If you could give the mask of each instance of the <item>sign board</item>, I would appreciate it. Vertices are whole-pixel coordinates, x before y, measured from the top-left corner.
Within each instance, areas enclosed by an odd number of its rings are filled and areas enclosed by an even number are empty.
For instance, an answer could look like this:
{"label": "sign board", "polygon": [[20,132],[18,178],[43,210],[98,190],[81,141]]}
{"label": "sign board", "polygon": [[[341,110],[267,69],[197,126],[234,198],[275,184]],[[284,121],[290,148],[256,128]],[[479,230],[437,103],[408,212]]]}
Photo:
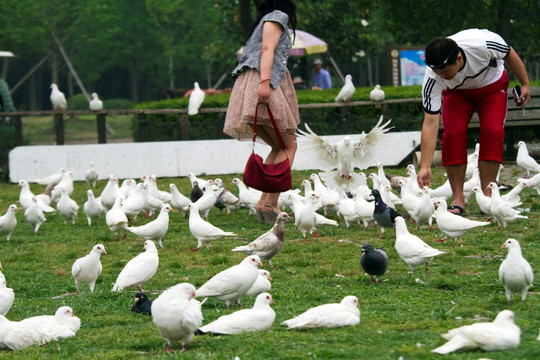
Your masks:
{"label": "sign board", "polygon": [[420,85],[422,84],[426,67],[424,60],[424,47],[396,47],[388,46],[388,69],[390,82],[392,86],[397,86]]}

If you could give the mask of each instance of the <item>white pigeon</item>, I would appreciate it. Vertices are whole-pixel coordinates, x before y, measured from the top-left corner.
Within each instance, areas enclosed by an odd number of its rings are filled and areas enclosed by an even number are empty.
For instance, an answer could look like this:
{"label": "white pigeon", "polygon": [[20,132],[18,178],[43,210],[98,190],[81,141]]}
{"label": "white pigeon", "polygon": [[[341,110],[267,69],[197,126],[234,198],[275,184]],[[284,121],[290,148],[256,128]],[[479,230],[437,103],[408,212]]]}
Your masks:
{"label": "white pigeon", "polygon": [[145,193],[145,189],[143,189],[144,183],[138,183],[135,187],[135,191],[126,199],[122,201],[121,209],[128,218],[135,222],[136,218],[141,211],[143,211],[146,202],[144,197]]}
{"label": "white pigeon", "polygon": [[364,226],[364,231],[368,226],[370,222],[374,222],[375,220],[373,216],[375,205],[375,201],[367,201],[363,194],[358,194],[362,190],[358,190],[355,199],[355,211],[357,215],[362,221]]}
{"label": "white pigeon", "polygon": [[24,214],[27,221],[33,229],[35,234],[37,234],[40,227],[42,223],[46,221],[45,215],[44,214],[38,203],[37,197],[33,195],[32,200],[32,205],[26,209]]}
{"label": "white pigeon", "polygon": [[103,244],[96,244],[92,249],[89,254],[76,260],[73,264],[71,269],[71,273],[75,280],[76,289],[76,293],[80,293],[80,284],[83,282],[88,283],[91,292],[93,293],[96,281],[102,272],[102,266],[100,260],[101,254],[107,254],[106,250]]}
{"label": "white pigeon", "polygon": [[396,234],[395,249],[400,257],[410,268],[413,274],[416,267],[425,264],[425,271],[429,273],[428,264],[434,257],[445,253],[445,252],[432,248],[417,236],[409,233],[404,219],[400,215],[394,219],[395,223],[395,230]]}
{"label": "white pigeon", "polygon": [[87,219],[88,225],[91,228],[93,218],[99,225],[99,219],[101,215],[105,210],[100,201],[96,199],[94,195],[92,190],[87,190],[87,200],[83,206],[83,210]]}
{"label": "white pigeon", "polygon": [[518,149],[516,159],[516,164],[522,169],[526,172],[526,178],[530,177],[531,172],[537,173],[540,172],[540,164],[538,164],[534,158],[530,156],[526,145],[524,141],[519,141],[517,145]]}
{"label": "white pigeon", "polygon": [[124,179],[121,186],[119,188],[119,193],[125,198],[123,199],[127,199],[135,192],[137,183],[136,183],[134,179]]}
{"label": "white pigeon", "polygon": [[314,191],[319,197],[320,204],[323,208],[323,212],[325,216],[328,214],[328,211],[338,212],[338,205],[341,198],[340,194],[337,191],[325,186],[322,182],[320,178],[317,174],[311,174],[309,179],[313,181],[314,185]]}
{"label": "white pigeon", "polygon": [[166,351],[171,351],[173,341],[181,341],[182,352],[185,352],[185,345],[192,341],[195,332],[200,326],[203,320],[203,316],[201,310],[201,303],[197,300],[193,298],[196,296],[196,289],[192,284],[186,283],[180,283],[169,288],[153,301],[151,307],[152,318],[162,337],[166,340],[167,344]]}
{"label": "white pigeon", "polygon": [[335,188],[343,186],[350,186],[349,182],[353,181],[355,185],[352,187],[356,188],[359,184],[355,178],[354,168],[357,167],[362,170],[377,163],[378,156],[374,152],[375,147],[386,142],[389,138],[386,134],[390,129],[388,126],[391,120],[383,124],[382,122],[385,117],[381,116],[378,122],[369,133],[362,133],[357,140],[353,140],[350,136],[346,135],[343,139],[333,144],[327,140],[313,132],[306,123],[305,126],[307,131],[298,129],[299,137],[307,152],[310,152],[313,157],[318,159],[317,164],[320,169],[332,174],[331,178],[325,178],[326,184]]}
{"label": "white pigeon", "polygon": [[333,303],[316,306],[293,318],[281,323],[290,329],[295,328],[332,328],[358,325],[360,322],[360,318],[359,303],[357,297],[349,295],[344,297],[340,303]]}
{"label": "white pigeon", "polygon": [[189,220],[189,228],[192,235],[197,239],[198,243],[196,248],[189,249],[189,251],[197,251],[205,244],[208,251],[210,247],[210,242],[224,237],[236,237],[237,235],[232,232],[228,232],[224,231],[201,218],[196,204],[190,203],[188,206],[188,210],[190,211]]}
{"label": "white pigeon", "polygon": [[61,195],[61,188],[65,188],[70,196],[73,192],[74,187],[73,182],[73,175],[71,171],[66,171],[62,176],[61,180],[54,187],[51,192],[51,200],[57,203]]}
{"label": "white pigeon", "polygon": [[341,216],[343,216],[346,227],[346,229],[349,229],[351,221],[352,222],[358,221],[359,218],[355,210],[355,200],[347,197],[347,195],[343,193],[342,197],[338,205],[338,210]]}
{"label": "white pigeon", "polygon": [[528,219],[528,217],[524,215],[520,215],[520,211],[513,208],[512,205],[502,200],[499,191],[497,184],[495,182],[491,182],[488,186],[491,190],[491,200],[490,209],[493,217],[495,218],[499,225],[499,229],[502,227],[506,227],[507,223],[519,219],[519,218]]}
{"label": "white pigeon", "polygon": [[[0,271],[0,279],[5,279],[5,277],[3,273],[1,272],[3,271]],[[0,262],[0,270],[2,269],[2,265]]]}
{"label": "white pigeon", "polygon": [[149,193],[151,196],[156,198],[164,202],[170,202],[171,200],[171,194],[165,191],[159,190],[157,184],[157,179],[156,175],[152,174],[153,175],[147,176],[146,175],[141,178],[148,187]]}
{"label": "white pigeon", "polygon": [[[451,213],[447,209],[447,204],[445,200],[440,199],[435,201],[435,205],[437,208],[435,212],[435,216],[438,227],[446,236],[452,238],[456,241],[468,231],[481,226],[485,226],[490,224],[490,222],[486,222],[471,220],[459,215]],[[444,240],[436,240],[440,242]]]}
{"label": "white pigeon", "polygon": [[345,83],[335,99],[335,102],[339,102],[342,101],[346,103],[348,103],[351,97],[352,97],[356,90],[352,81],[352,77],[349,73],[345,78]]}
{"label": "white pigeon", "polygon": [[51,91],[50,100],[52,104],[53,109],[62,112],[67,108],[67,102],[64,93],[59,90],[57,85],[53,83],[53,84],[50,85]]}
{"label": "white pigeon", "polygon": [[272,261],[273,257],[279,253],[284,243],[284,223],[292,219],[286,212],[281,212],[277,217],[275,223],[271,229],[260,236],[247,245],[235,247],[232,251],[238,252],[242,252],[248,255],[258,255],[261,260],[266,259],[273,270],[274,268]]}
{"label": "white pigeon", "polygon": [[123,237],[124,241],[127,236],[128,219],[126,215],[123,211],[121,207],[122,201],[121,197],[117,197],[117,198],[111,209],[106,212],[105,220],[106,218],[106,223],[109,228],[116,236],[116,241],[120,240],[119,239],[119,232],[124,229],[124,235]]}
{"label": "white pigeon", "polygon": [[101,193],[100,198],[102,204],[106,211],[110,210],[114,204],[117,197],[118,197],[119,191],[118,178],[111,174],[105,187]]}
{"label": "white pigeon", "polygon": [[[21,205],[24,209],[28,209],[32,204],[32,198],[35,197],[41,210],[45,212],[55,212],[56,210],[47,204],[43,197],[34,195],[30,189],[29,183],[25,180],[20,180],[17,186],[21,188],[19,196],[19,201]],[[50,204],[50,197],[49,202]]]}
{"label": "white pigeon", "polygon": [[72,199],[70,197],[66,188],[61,188],[61,196],[59,202],[58,200],[57,209],[60,215],[64,221],[64,224],[67,224],[67,220],[71,220],[73,225],[75,223],[79,207],[77,203]]}
{"label": "white pigeon", "polygon": [[169,224],[169,213],[173,211],[172,207],[168,204],[164,204],[162,207],[158,216],[156,219],[144,225],[139,226],[135,227],[128,227],[127,230],[131,232],[137,236],[146,240],[152,240],[157,241],[160,247],[163,247],[162,240],[168,230]]}
{"label": "white pigeon", "polygon": [[472,175],[470,179],[463,183],[463,191],[465,199],[465,205],[469,205],[468,199],[472,194],[472,188],[477,186],[481,187],[480,175],[479,168],[478,168],[474,170]]}
{"label": "white pigeon", "polygon": [[188,115],[194,115],[198,114],[199,109],[205,98],[205,93],[200,88],[198,82],[194,82],[194,89],[191,93],[189,97],[188,110]]}
{"label": "white pigeon", "polygon": [[11,204],[4,215],[0,216],[0,233],[7,234],[6,241],[9,242],[12,233],[17,224],[17,220],[16,219],[15,214],[18,208],[15,204]]}
{"label": "white pigeon", "polygon": [[39,332],[45,343],[53,340],[63,339],[75,336],[80,327],[81,323],[80,319],[74,314],[72,308],[68,306],[63,306],[58,308],[54,315],[44,315],[28,318],[21,321],[20,324],[33,328]]}
{"label": "white pigeon", "polygon": [[422,190],[422,197],[415,207],[412,216],[416,223],[419,230],[421,223],[426,222],[429,224],[430,229],[432,229],[432,220],[435,210],[434,205],[431,198],[429,194],[429,188],[425,185]]}
{"label": "white pigeon", "polygon": [[380,85],[377,84],[374,88],[374,89],[370,91],[370,100],[375,103],[375,107],[378,108],[382,108],[381,103],[384,101],[385,97],[385,92],[381,89]]}
{"label": "white pigeon", "polygon": [[194,204],[196,205],[199,212],[200,216],[204,218],[208,218],[209,211],[215,206],[216,198],[211,188],[213,181],[209,180],[207,183],[207,187],[202,190],[203,194]]}
{"label": "white pigeon", "polygon": [[262,194],[257,190],[253,189],[249,189],[239,178],[234,178],[231,183],[237,185],[239,192],[238,196],[240,200],[244,205],[250,209],[250,215],[256,213],[256,206]]}
{"label": "white pigeon", "polygon": [[137,289],[141,292],[143,292],[142,285],[149,281],[153,276],[157,270],[159,263],[158,251],[153,241],[151,240],[145,240],[144,247],[145,251],[139,254],[130,260],[128,262],[119,274],[113,287],[112,291],[120,291],[128,287]]}
{"label": "white pigeon", "polygon": [[409,164],[407,167],[407,173],[408,177],[406,180],[408,185],[411,190],[412,193],[421,197],[422,191],[418,184],[417,175],[416,170],[413,164]]}
{"label": "white pigeon", "polygon": [[32,345],[41,345],[45,343],[45,341],[42,337],[39,331],[32,326],[23,324],[19,322],[9,320],[0,314],[0,349],[20,350]]}
{"label": "white pigeon", "polygon": [[448,200],[453,194],[450,184],[449,180],[446,180],[442,185],[434,189],[430,189],[430,196],[433,198],[443,198],[444,200]]}
{"label": "white pigeon", "polygon": [[243,259],[241,263],[224,270],[215,275],[204,284],[198,288],[196,293],[197,297],[214,297],[219,300],[225,302],[227,309],[231,302],[235,302],[241,307],[240,300],[247,293],[258,277],[258,267],[262,265],[260,258],[256,255],[250,255]]}
{"label": "white pigeon", "polygon": [[61,181],[62,177],[66,171],[65,169],[61,168],[60,168],[58,172],[47,176],[42,178],[39,178],[32,181],[33,182],[43,185],[55,185]]}
{"label": "white pigeon", "polygon": [[169,187],[170,188],[171,196],[171,205],[176,209],[181,210],[183,214],[187,214],[188,208],[187,209],[188,206],[191,202],[191,200],[180,192],[175,184],[171,183]]}
{"label": "white pigeon", "polygon": [[99,176],[96,169],[95,170],[95,165],[94,161],[91,161],[90,163],[90,167],[86,172],[85,177],[87,182],[87,186],[90,186],[91,183],[93,188],[97,187],[96,186],[96,183],[98,179]]}
{"label": "white pigeon", "polygon": [[199,329],[201,333],[226,334],[224,335],[238,334],[246,332],[261,331],[268,330],[272,325],[275,319],[276,315],[270,304],[275,303],[271,296],[268,292],[264,292],[258,295],[252,308],[239,310],[230,314],[222,316],[210,323],[204,326]]}
{"label": "white pigeon", "polygon": [[[412,217],[414,213],[414,211],[418,206],[421,201],[421,199],[412,191],[410,186],[406,179],[400,179],[397,184],[401,187],[400,196],[402,203],[402,205],[409,215]],[[384,202],[384,197],[383,200]]]}
{"label": "white pigeon", "polygon": [[482,213],[486,214],[484,215],[492,216],[490,208],[491,206],[491,197],[486,196],[483,192],[479,186],[474,186],[471,190],[475,195],[476,202],[478,206]]}
{"label": "white pigeon", "polygon": [[530,264],[522,255],[520,244],[516,239],[507,239],[505,243],[500,247],[508,249],[508,254],[505,260],[501,264],[499,268],[499,279],[505,288],[508,307],[511,303],[511,298],[513,293],[520,293],[522,302],[524,302],[526,298],[528,289],[532,284],[533,280],[533,272]]}
{"label": "white pigeon", "polygon": [[[52,200],[51,201],[51,196],[52,190],[55,186],[48,184],[50,185],[47,185],[43,193],[35,195],[38,199],[38,203],[42,203],[46,205],[50,205]],[[43,211],[49,210],[50,211],[51,210],[56,211],[55,209],[51,208],[45,208],[47,209]]]}
{"label": "white pigeon", "polygon": [[151,195],[149,191],[149,187],[148,184],[142,184],[142,194],[145,202],[143,208],[143,212],[145,216],[145,217],[149,217],[153,215],[156,211],[160,210],[164,203],[160,198]]}
{"label": "white pigeon", "polygon": [[230,214],[232,210],[237,210],[244,207],[239,198],[230,191],[230,190],[223,186],[223,181],[219,178],[214,179],[214,183],[217,187],[217,189],[214,193],[216,199],[215,204],[220,210],[224,207],[227,209],[227,214]]}
{"label": "white pigeon", "polygon": [[295,221],[295,225],[301,232],[305,243],[307,241],[306,237],[307,233],[312,234],[315,229],[317,218],[317,214],[314,209],[313,203],[315,199],[318,199],[314,192],[310,192],[312,193],[307,194],[305,203],[303,204],[297,200],[294,204],[294,209],[293,207]]}
{"label": "white pigeon", "polygon": [[480,145],[478,142],[475,146],[475,148],[474,152],[467,156],[467,163],[465,177],[469,179],[472,175],[475,169],[477,169],[478,165],[478,161]]}
{"label": "white pigeon", "polygon": [[527,182],[522,180],[523,181],[518,181],[517,185],[512,188],[509,192],[503,195],[501,195],[501,199],[508,202],[512,204],[521,204],[521,200],[520,195],[521,191],[525,188],[529,188],[530,187]]}
{"label": "white pigeon", "polygon": [[259,269],[259,274],[256,280],[249,290],[248,291],[246,295],[257,295],[263,292],[268,292],[271,288],[271,284],[270,280],[272,280],[271,276],[269,271],[263,269]]}
{"label": "white pigeon", "polygon": [[515,324],[513,311],[508,310],[504,310],[498,313],[498,314],[493,322],[485,322],[466,325],[453,329],[442,335],[441,336],[449,342],[431,351],[440,354],[447,354],[457,350],[470,350],[481,349],[485,351],[497,351],[517,348],[520,343],[520,328]]}
{"label": "white pigeon", "polygon": [[10,309],[13,303],[15,295],[13,289],[7,287],[5,278],[1,278],[3,279],[0,279],[0,314],[5,316],[8,312]]}
{"label": "white pigeon", "polygon": [[97,111],[99,111],[103,109],[103,102],[99,99],[98,94],[94,92],[94,93],[91,94],[92,98],[89,103],[89,106],[90,110]]}
{"label": "white pigeon", "polygon": [[537,191],[538,196],[540,196],[540,172],[529,179],[520,178],[516,179],[521,182],[522,181],[526,183],[529,187]]}

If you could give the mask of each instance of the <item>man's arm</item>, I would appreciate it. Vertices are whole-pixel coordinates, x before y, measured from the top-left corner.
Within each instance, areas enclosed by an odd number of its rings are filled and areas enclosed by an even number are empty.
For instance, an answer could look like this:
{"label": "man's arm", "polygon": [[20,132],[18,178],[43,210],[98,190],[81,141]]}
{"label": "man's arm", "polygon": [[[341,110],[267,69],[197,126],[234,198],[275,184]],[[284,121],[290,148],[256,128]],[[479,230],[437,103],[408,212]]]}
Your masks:
{"label": "man's arm", "polygon": [[523,108],[530,99],[530,88],[529,79],[524,65],[518,54],[517,54],[513,48],[510,48],[510,51],[508,55],[505,59],[505,63],[516,77],[521,85],[521,96],[520,100],[523,99],[523,103],[517,108]]}
{"label": "man's arm", "polygon": [[424,113],[424,120],[421,133],[421,158],[420,169],[417,176],[417,180],[420,187],[426,186],[431,187],[432,174],[431,169],[438,136],[440,114],[434,114]]}

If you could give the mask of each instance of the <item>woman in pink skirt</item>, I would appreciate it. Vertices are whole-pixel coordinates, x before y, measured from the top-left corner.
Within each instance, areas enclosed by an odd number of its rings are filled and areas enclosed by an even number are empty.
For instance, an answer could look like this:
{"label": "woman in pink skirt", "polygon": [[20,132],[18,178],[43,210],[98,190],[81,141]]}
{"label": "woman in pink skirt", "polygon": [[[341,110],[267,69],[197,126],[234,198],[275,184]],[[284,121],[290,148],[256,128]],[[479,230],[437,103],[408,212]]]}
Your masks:
{"label": "woman in pink skirt", "polygon": [[[257,133],[258,137],[271,147],[271,151],[265,160],[266,164],[280,163],[288,157],[292,165],[297,147],[296,130],[300,120],[295,90],[291,77],[286,66],[292,43],[288,24],[292,27],[293,37],[296,26],[296,3],[292,0],[263,0],[258,10],[258,14],[238,65],[232,72],[232,76],[236,78],[227,111],[224,129],[224,133],[239,140],[251,140],[253,136],[253,125],[256,106],[263,105],[259,107]],[[279,193],[262,193],[257,206],[257,213],[260,222],[273,223],[280,211],[278,204]],[[267,103],[271,109],[286,147],[282,150],[266,109]]]}

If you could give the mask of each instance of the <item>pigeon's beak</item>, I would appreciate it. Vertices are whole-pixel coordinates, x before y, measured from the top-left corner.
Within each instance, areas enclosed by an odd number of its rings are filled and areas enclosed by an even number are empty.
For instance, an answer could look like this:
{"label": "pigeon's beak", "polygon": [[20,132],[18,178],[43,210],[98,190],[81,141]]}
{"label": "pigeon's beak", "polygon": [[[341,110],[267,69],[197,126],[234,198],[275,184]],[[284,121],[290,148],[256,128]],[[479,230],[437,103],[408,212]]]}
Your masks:
{"label": "pigeon's beak", "polygon": [[268,276],[268,279],[271,280],[272,280],[272,278],[269,274]]}
{"label": "pigeon's beak", "polygon": [[256,263],[260,266],[264,265],[262,263],[262,262],[261,263],[260,261]]}
{"label": "pigeon's beak", "polygon": [[272,298],[271,303],[275,303],[275,302]]}
{"label": "pigeon's beak", "polygon": [[71,315],[73,317],[77,316],[72,312]]}
{"label": "pigeon's beak", "polygon": [[194,292],[192,292],[191,295],[190,300],[196,297],[196,293]]}
{"label": "pigeon's beak", "polygon": [[107,253],[105,249],[103,249],[103,254],[107,254]]}
{"label": "pigeon's beak", "polygon": [[502,247],[500,248],[505,248],[507,246],[504,244],[500,246]]}

